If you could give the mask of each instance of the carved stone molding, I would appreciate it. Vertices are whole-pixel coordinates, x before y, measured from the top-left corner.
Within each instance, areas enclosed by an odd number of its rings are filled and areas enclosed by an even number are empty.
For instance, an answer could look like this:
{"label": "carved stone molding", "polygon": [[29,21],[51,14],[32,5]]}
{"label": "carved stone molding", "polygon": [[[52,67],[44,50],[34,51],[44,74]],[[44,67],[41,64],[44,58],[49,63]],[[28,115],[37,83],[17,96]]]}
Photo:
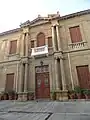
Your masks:
{"label": "carved stone molding", "polygon": [[22,64],[28,64],[29,60],[28,62],[28,58],[22,58],[20,62]]}

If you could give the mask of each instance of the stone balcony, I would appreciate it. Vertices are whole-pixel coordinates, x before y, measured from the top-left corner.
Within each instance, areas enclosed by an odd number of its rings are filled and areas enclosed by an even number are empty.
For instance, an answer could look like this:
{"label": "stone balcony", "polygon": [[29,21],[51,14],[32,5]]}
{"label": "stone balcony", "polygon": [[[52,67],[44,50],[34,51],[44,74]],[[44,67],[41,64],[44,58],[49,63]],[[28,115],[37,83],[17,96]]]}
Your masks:
{"label": "stone balcony", "polygon": [[86,49],[87,47],[87,42],[84,41],[82,42],[71,43],[68,45],[69,49],[70,50],[77,50]]}
{"label": "stone balcony", "polygon": [[46,45],[44,46],[32,48],[31,56],[33,56],[44,55],[48,54],[48,46]]}

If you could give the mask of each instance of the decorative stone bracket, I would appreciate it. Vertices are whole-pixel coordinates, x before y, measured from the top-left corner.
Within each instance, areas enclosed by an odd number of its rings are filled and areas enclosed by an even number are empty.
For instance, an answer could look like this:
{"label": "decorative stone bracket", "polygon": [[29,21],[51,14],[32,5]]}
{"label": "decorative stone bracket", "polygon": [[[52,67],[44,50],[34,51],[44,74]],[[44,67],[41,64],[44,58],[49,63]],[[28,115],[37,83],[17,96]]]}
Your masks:
{"label": "decorative stone bracket", "polygon": [[64,59],[64,58],[61,54],[57,54],[53,56],[55,57],[53,58],[58,59]]}
{"label": "decorative stone bracket", "polygon": [[22,58],[20,62],[22,64],[23,63],[24,64],[28,64],[28,58]]}

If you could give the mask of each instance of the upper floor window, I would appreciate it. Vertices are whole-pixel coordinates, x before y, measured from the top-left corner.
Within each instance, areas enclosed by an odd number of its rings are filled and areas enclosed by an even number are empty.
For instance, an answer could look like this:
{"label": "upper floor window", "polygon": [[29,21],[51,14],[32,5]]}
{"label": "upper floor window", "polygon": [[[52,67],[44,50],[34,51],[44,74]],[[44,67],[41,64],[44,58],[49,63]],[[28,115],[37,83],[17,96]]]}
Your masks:
{"label": "upper floor window", "polygon": [[48,47],[52,47],[52,37],[48,37]]}
{"label": "upper floor window", "polygon": [[71,39],[72,43],[79,42],[83,41],[82,40],[81,32],[80,31],[80,27],[78,26],[73,27],[69,28]]}
{"label": "upper floor window", "polygon": [[31,41],[31,48],[34,48],[34,41]]}
{"label": "upper floor window", "polygon": [[12,40],[14,41],[10,41],[10,49],[9,53],[11,54],[15,54],[17,49],[17,40]]}
{"label": "upper floor window", "polygon": [[45,44],[45,37],[44,33],[39,33],[37,36],[37,47],[44,46]]}

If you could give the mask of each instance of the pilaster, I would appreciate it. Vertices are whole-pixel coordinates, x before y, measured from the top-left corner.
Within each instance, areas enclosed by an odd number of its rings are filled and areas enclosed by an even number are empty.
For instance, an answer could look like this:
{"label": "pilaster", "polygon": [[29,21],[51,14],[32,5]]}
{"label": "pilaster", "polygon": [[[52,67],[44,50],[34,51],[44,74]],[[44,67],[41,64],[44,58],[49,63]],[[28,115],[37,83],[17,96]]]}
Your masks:
{"label": "pilaster", "polygon": [[56,84],[56,90],[60,90],[59,81],[58,68],[58,62],[56,58],[55,61],[55,76],[56,80],[55,78]]}
{"label": "pilaster", "polygon": [[60,58],[60,65],[61,73],[62,85],[63,90],[67,90],[66,85],[65,75],[63,62],[63,58]]}
{"label": "pilaster", "polygon": [[22,33],[21,46],[21,56],[24,56],[24,45],[25,35],[26,34]]}
{"label": "pilaster", "polygon": [[58,49],[60,52],[61,50],[61,44],[59,32],[59,25],[56,25],[56,29],[57,37]]}
{"label": "pilaster", "polygon": [[52,39],[53,47],[54,53],[56,51],[55,40],[54,27],[53,25],[52,27]]}
{"label": "pilaster", "polygon": [[21,62],[20,67],[20,77],[19,88],[19,92],[22,92],[22,87],[23,75],[23,64]]}
{"label": "pilaster", "polygon": [[17,93],[18,91],[18,87],[19,75],[19,63],[17,63],[17,71],[16,76],[16,80],[15,84],[16,82],[15,87]]}
{"label": "pilaster", "polygon": [[28,58],[28,51],[29,39],[29,33],[26,33],[26,51],[25,49],[26,52],[25,54]]}
{"label": "pilaster", "polygon": [[26,63],[25,66],[25,75],[24,88],[24,92],[27,92],[28,90],[28,63]]}

